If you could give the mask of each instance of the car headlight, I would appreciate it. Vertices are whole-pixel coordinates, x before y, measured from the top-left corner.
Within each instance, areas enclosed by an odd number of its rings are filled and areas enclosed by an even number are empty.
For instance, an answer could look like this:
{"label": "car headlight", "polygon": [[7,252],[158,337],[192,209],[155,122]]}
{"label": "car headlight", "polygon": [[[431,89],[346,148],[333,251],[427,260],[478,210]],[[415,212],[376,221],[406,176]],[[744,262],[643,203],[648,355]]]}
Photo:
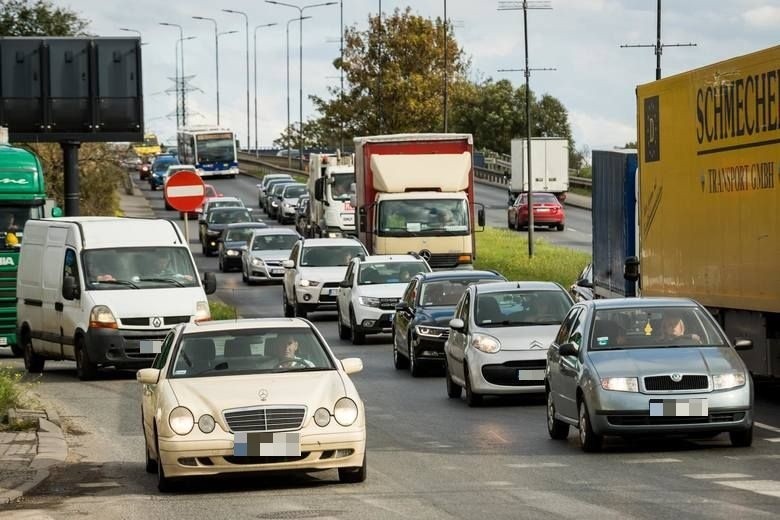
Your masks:
{"label": "car headlight", "polygon": [[320,283],[319,281],[314,280],[302,279],[304,280],[300,280],[299,285],[302,287],[316,287],[321,284]]}
{"label": "car headlight", "polygon": [[621,377],[613,377],[609,378],[601,378],[601,387],[605,390],[628,392],[638,392],[638,379],[634,377],[629,378]]}
{"label": "car headlight", "polygon": [[112,312],[108,306],[102,305],[95,305],[90,312],[90,321],[89,328],[108,328],[117,329],[117,322]]}
{"label": "car headlight", "polygon": [[421,325],[415,326],[415,330],[418,335],[432,337],[441,337],[447,329],[440,327],[434,327]]}
{"label": "car headlight", "polygon": [[729,373],[727,374],[713,375],[713,390],[721,390],[743,386],[746,381],[745,373]]}
{"label": "car headlight", "polygon": [[283,207],[286,209],[291,209],[294,207],[290,204],[285,202],[284,204],[283,202]]}
{"label": "car headlight", "polygon": [[226,252],[227,256],[238,256],[240,255],[240,251],[231,249]]}
{"label": "car headlight", "polygon": [[202,432],[207,434],[212,432],[215,428],[215,421],[213,417],[208,414],[204,414],[199,418],[198,423],[199,428]]}
{"label": "car headlight", "polygon": [[474,348],[482,352],[491,354],[499,351],[501,347],[499,340],[496,338],[491,336],[480,334],[475,334],[472,338],[471,345]]}
{"label": "car headlight", "polygon": [[380,299],[375,297],[368,297],[360,296],[358,299],[360,305],[371,307],[380,307],[381,303]]}
{"label": "car headlight", "polygon": [[194,319],[195,322],[207,321],[211,319],[210,309],[207,301],[196,301],[196,309]]}
{"label": "car headlight", "polygon": [[272,207],[278,207],[278,201],[272,201]]}
{"label": "car headlight", "polygon": [[194,426],[194,418],[192,412],[185,407],[179,406],[172,410],[169,415],[169,424],[173,432],[179,435],[186,435],[190,433]]}
{"label": "car headlight", "polygon": [[252,265],[259,267],[262,267],[264,264],[263,260],[259,258],[252,258],[252,262],[251,260]]}
{"label": "car headlight", "polygon": [[325,408],[320,408],[316,410],[314,416],[314,420],[317,425],[321,427],[325,427],[330,423],[331,415],[329,411]]}
{"label": "car headlight", "polygon": [[334,419],[342,426],[350,426],[357,420],[358,412],[358,408],[356,404],[351,398],[343,397],[337,401],[334,410]]}

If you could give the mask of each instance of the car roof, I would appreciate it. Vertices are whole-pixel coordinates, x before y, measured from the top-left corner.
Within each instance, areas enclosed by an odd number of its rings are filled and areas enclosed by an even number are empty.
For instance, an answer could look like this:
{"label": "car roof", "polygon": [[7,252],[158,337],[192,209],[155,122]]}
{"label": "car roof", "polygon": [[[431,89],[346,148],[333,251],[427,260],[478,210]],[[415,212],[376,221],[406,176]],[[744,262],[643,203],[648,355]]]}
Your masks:
{"label": "car roof", "polygon": [[498,281],[493,283],[481,284],[477,287],[480,293],[494,293],[507,291],[517,289],[523,291],[556,291],[567,292],[560,285],[554,282],[546,281],[512,281],[506,282],[502,281]]}
{"label": "car roof", "polygon": [[292,229],[283,227],[267,227],[265,228],[260,228],[254,231],[254,235],[262,236],[269,235],[288,235],[299,236],[298,232]]}
{"label": "car roof", "polygon": [[679,307],[697,307],[700,305],[695,301],[688,298],[660,297],[643,297],[639,298],[614,298],[591,300],[581,302],[581,304],[589,305],[598,310],[605,309],[625,309],[648,308]]}
{"label": "car roof", "polygon": [[358,245],[362,246],[363,244],[356,239],[348,238],[311,238],[304,240],[304,247],[316,247],[339,246],[345,245],[350,246]]}
{"label": "car roof", "polygon": [[197,323],[188,323],[183,325],[182,334],[195,334],[207,332],[230,332],[238,330],[268,329],[279,328],[313,328],[309,322],[299,318],[250,318],[246,319],[226,320],[214,320]]}
{"label": "car roof", "polygon": [[243,222],[241,223],[231,223],[227,225],[227,229],[240,228],[250,228],[267,229],[267,224],[262,222]]}
{"label": "car roof", "polygon": [[494,278],[503,281],[504,277],[499,273],[494,271],[480,270],[448,270],[446,271],[436,271],[418,274],[417,276],[421,276],[423,281],[449,280],[453,280],[475,278]]}
{"label": "car roof", "polygon": [[399,255],[370,255],[364,258],[360,259],[360,263],[377,263],[400,262],[425,262],[421,257],[416,257],[412,255],[404,254]]}
{"label": "car roof", "polygon": [[250,208],[243,207],[237,206],[232,206],[228,207],[217,207],[210,209],[210,212],[216,212],[237,211],[242,211],[240,210],[250,211]]}
{"label": "car roof", "polygon": [[230,196],[223,196],[221,197],[212,197],[208,198],[207,203],[217,202],[222,201],[231,201],[240,202],[244,203],[239,198]]}

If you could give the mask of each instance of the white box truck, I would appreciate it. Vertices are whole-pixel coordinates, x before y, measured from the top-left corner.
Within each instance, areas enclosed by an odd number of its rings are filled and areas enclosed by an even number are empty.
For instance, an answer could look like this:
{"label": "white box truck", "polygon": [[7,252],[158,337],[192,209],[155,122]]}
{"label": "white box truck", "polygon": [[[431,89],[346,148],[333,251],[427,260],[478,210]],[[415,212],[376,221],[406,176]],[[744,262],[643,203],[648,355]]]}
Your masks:
{"label": "white box truck", "polygon": [[[568,172],[569,158],[569,143],[567,139],[557,138],[531,138],[531,160],[532,188],[534,192],[546,192],[555,194],[560,201],[564,201],[569,185],[569,176]],[[528,191],[528,173],[527,141],[524,137],[511,140],[511,176],[509,184],[509,205],[512,205],[519,194]]]}
{"label": "white box truck", "polygon": [[352,155],[339,156],[330,154],[312,154],[310,157],[308,187],[310,194],[309,217],[309,237],[334,238],[355,235],[355,212],[350,200],[352,186],[355,182],[354,160]]}

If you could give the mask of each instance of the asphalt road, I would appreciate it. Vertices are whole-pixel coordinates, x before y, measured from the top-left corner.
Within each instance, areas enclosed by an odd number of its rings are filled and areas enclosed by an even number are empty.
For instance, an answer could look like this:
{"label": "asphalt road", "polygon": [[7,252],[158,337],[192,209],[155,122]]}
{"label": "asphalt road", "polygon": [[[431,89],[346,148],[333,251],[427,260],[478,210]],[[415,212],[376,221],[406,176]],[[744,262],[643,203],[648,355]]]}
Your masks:
{"label": "asphalt road", "polygon": [[[44,486],[20,503],[0,510],[3,518],[132,518],[194,518],[271,519],[304,518],[353,519],[546,518],[555,519],[612,518],[694,519],[775,518],[780,510],[780,393],[776,388],[760,390],[755,411],[760,425],[752,448],[732,449],[725,434],[710,440],[671,439],[609,442],[605,454],[583,454],[572,431],[567,442],[550,441],[546,431],[544,406],[541,398],[490,398],[482,408],[468,408],[463,400],[447,400],[443,378],[433,370],[428,377],[414,378],[393,368],[389,336],[369,337],[368,345],[354,347],[338,339],[334,313],[312,313],[311,318],[340,357],[362,357],[365,369],[353,376],[368,413],[368,480],[362,484],[338,484],[336,471],[299,475],[269,475],[194,480],[178,494],[162,495],[156,491],[155,477],[144,472],[143,445],[140,423],[140,390],[131,372],[104,371],[98,381],[84,383],[77,381],[73,363],[51,362],[36,385],[41,396],[55,405],[68,425],[72,463],[54,473]],[[244,287],[238,273],[218,274],[218,297],[236,306],[239,314],[246,317],[279,316],[282,308],[279,286]],[[215,182],[223,194],[239,196],[255,207],[254,180],[241,178]],[[203,257],[193,244],[199,269],[216,271],[217,259]],[[175,216],[164,211],[160,193],[146,193],[160,216]],[[192,243],[197,241],[195,226],[191,224]]]}

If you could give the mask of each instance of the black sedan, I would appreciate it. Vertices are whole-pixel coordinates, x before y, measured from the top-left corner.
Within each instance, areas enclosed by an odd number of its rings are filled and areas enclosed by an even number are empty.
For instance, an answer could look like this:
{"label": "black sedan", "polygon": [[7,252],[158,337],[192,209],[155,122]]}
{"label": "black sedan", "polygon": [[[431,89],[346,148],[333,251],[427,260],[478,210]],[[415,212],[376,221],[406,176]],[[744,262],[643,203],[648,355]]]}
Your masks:
{"label": "black sedan", "polygon": [[242,256],[246,250],[249,239],[252,237],[254,230],[268,227],[264,222],[242,222],[227,225],[218,240],[218,250],[219,268],[221,272],[226,272],[231,269],[241,269],[243,265],[242,262]]}
{"label": "black sedan", "polygon": [[218,240],[224,230],[229,224],[257,222],[260,219],[254,217],[250,209],[246,208],[232,207],[226,207],[224,208],[216,208],[209,212],[207,220],[200,222],[200,229],[199,235],[202,248],[202,252],[206,257],[218,251]]}
{"label": "black sedan", "polygon": [[444,362],[444,346],[449,334],[449,322],[453,317],[456,305],[468,286],[473,283],[480,283],[506,281],[505,277],[494,271],[466,270],[451,270],[417,274],[408,284],[401,301],[397,304],[393,322],[393,361],[396,369],[402,369],[408,366],[415,377],[421,374],[421,363],[436,364],[442,366]]}

